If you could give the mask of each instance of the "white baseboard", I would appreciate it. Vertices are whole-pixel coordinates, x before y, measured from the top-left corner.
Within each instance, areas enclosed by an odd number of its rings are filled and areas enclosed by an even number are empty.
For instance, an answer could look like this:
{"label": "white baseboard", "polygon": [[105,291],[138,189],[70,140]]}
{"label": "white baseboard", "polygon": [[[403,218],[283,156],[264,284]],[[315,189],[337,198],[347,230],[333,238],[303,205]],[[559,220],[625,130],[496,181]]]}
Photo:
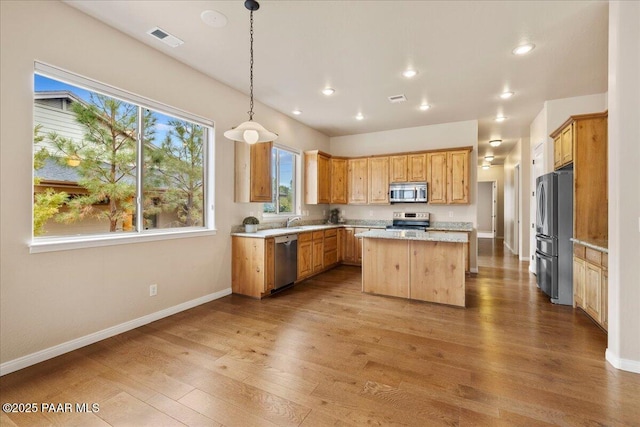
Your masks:
{"label": "white baseboard", "polygon": [[606,349],[605,354],[605,358],[611,365],[617,369],[626,371],[640,374],[640,361],[625,359],[621,359],[616,356],[608,349]]}
{"label": "white baseboard", "polygon": [[5,375],[55,357],[119,334],[186,310],[220,298],[231,294],[231,287],[223,290],[161,310],[121,324],[78,338],[4,363],[0,364],[0,376]]}

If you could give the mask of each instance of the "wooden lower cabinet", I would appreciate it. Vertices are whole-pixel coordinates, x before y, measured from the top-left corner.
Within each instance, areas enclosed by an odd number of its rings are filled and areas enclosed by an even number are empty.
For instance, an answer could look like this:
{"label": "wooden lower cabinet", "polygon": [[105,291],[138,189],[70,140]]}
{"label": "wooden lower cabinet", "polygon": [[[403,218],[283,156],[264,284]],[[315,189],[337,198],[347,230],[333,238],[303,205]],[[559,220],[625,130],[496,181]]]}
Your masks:
{"label": "wooden lower cabinet", "polygon": [[607,331],[608,325],[608,254],[578,244],[574,244],[573,272],[574,288],[574,306],[580,308],[599,325]]}
{"label": "wooden lower cabinet", "polygon": [[324,230],[324,239],[323,248],[324,256],[323,260],[324,268],[327,268],[333,266],[338,263],[338,229],[332,229],[330,230]]}
{"label": "wooden lower cabinet", "polygon": [[[362,238],[355,237],[355,241],[354,242],[355,246],[354,251],[355,258],[355,262],[358,266],[362,264],[362,252],[363,254]],[[371,230],[368,228],[355,228],[355,234],[361,233]]]}
{"label": "wooden lower cabinet", "polygon": [[324,232],[322,231],[312,232],[312,272],[314,273],[318,272],[322,270],[324,266]]}
{"label": "wooden lower cabinet", "polygon": [[274,258],[275,250],[275,242],[274,238],[262,239],[232,236],[232,292],[257,298],[261,298],[271,290],[274,286],[275,276],[274,278],[275,270]]}
{"label": "wooden lower cabinet", "polygon": [[313,260],[312,255],[313,251],[312,242],[312,233],[310,232],[298,234],[298,252],[297,275],[297,281],[305,278],[312,274],[313,268]]}
{"label": "wooden lower cabinet", "polygon": [[364,250],[368,261],[363,267],[362,274],[363,292],[406,298],[409,298],[409,251],[407,241],[403,240],[379,239],[372,239],[368,238],[364,240]]}
{"label": "wooden lower cabinet", "polygon": [[342,241],[342,258],[344,263],[351,264],[355,264],[357,260],[355,253],[356,246],[355,241],[355,228],[348,227],[344,229],[344,238]]}

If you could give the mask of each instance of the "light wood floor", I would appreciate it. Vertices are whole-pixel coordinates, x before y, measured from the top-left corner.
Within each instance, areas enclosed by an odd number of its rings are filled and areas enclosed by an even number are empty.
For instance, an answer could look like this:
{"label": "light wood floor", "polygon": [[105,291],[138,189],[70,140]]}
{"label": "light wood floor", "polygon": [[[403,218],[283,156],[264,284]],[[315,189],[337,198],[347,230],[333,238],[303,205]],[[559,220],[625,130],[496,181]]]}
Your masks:
{"label": "light wood floor", "polygon": [[0,382],[1,402],[99,403],[99,413],[0,414],[0,425],[152,426],[173,425],[208,426],[319,426],[340,425],[501,426],[564,425],[599,426],[640,425],[640,375],[617,371],[605,362],[606,335],[581,312],[566,306],[552,305],[536,287],[527,265],[503,253],[502,241],[480,240],[480,274],[467,280],[467,309],[361,294],[359,268],[342,266],[261,302],[238,296],[226,297],[1,378]]}

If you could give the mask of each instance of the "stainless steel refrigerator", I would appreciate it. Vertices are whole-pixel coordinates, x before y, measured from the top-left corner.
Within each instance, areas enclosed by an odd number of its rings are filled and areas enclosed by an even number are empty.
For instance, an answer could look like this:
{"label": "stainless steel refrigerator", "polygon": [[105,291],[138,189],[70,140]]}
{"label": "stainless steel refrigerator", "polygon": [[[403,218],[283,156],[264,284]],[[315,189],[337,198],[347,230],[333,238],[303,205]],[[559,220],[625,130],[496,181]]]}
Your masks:
{"label": "stainless steel refrigerator", "polygon": [[573,170],[549,173],[537,178],[536,193],[537,200],[536,213],[536,266],[537,286],[550,297],[551,302],[557,304],[572,305],[573,301],[573,246],[570,240],[573,234]]}

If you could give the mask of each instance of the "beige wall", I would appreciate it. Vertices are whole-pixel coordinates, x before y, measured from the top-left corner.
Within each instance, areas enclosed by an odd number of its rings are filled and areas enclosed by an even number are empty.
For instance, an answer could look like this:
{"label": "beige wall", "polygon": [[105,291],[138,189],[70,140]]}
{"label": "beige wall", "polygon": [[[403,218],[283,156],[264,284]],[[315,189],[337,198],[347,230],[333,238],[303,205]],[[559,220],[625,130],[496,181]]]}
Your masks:
{"label": "beige wall", "polygon": [[484,170],[480,167],[477,168],[478,182],[495,181],[497,185],[497,207],[496,230],[496,236],[502,238],[504,237],[504,213],[505,209],[504,204],[504,165],[493,165],[490,169]]}
{"label": "beige wall", "polygon": [[[504,169],[504,243],[512,253],[518,254],[521,260],[530,261],[530,248],[529,244],[530,234],[530,199],[528,195],[530,191],[530,169],[529,138],[521,138],[514,147],[505,160]],[[519,166],[519,188],[515,189],[515,174],[516,166]],[[518,235],[516,243],[516,231]]]}
{"label": "beige wall", "polygon": [[[432,221],[441,221],[472,222],[475,228],[477,221],[477,208],[476,201],[477,179],[477,121],[474,120],[377,132],[330,138],[330,154],[340,156],[358,156],[459,147],[472,147],[470,162],[470,204],[458,206],[450,205],[415,205],[407,204],[378,206],[372,205],[334,205],[339,209],[344,210],[346,219],[370,219],[391,220],[393,211],[409,211],[422,210],[430,212]],[[473,270],[477,269],[477,259],[476,236],[474,231],[472,238],[470,265]]]}
{"label": "beige wall", "polygon": [[[0,362],[4,363],[182,303],[228,289],[231,283],[230,229],[251,211],[261,209],[261,204],[233,204],[233,187],[234,145],[223,137],[223,131],[246,120],[248,97],[57,1],[5,2],[1,1],[1,64],[0,195],[1,203],[0,284]],[[215,121],[215,208],[217,235],[210,236],[45,253],[29,254],[31,231],[33,105],[33,69],[36,60],[67,70]],[[330,150],[328,137],[258,103],[255,108],[257,121],[280,135],[278,142],[302,150],[315,149]],[[158,283],[158,295],[152,298],[147,295],[151,283]],[[318,216],[323,207],[309,206],[311,217]]]}
{"label": "beige wall", "polygon": [[609,314],[608,345],[605,358],[615,367],[634,372],[640,373],[640,192],[640,174],[637,169],[640,162],[640,69],[640,2],[611,1],[609,12],[609,89],[608,152],[609,168],[608,181],[609,203]]}

